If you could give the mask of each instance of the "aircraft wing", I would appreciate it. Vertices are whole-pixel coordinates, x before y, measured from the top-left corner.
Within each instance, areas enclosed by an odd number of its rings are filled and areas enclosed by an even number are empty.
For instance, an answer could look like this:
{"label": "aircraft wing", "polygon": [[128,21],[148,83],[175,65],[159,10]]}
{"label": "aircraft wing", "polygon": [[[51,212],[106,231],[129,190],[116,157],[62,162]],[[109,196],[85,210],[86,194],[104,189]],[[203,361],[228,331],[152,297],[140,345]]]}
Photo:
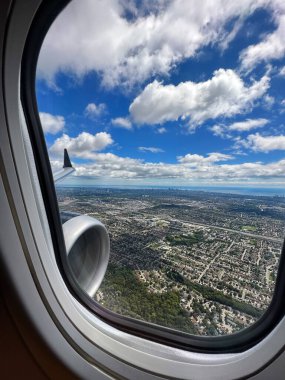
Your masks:
{"label": "aircraft wing", "polygon": [[64,161],[63,168],[53,174],[54,181],[55,183],[60,181],[64,178],[71,174],[75,170],[71,163],[67,150],[68,149],[64,149]]}

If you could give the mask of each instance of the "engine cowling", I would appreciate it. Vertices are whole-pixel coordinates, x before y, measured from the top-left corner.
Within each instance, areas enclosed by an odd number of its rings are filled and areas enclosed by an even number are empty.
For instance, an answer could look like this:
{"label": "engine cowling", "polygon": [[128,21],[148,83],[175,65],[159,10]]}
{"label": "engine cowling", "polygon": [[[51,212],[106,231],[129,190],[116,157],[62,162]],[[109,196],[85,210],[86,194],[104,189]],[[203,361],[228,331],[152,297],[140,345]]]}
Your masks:
{"label": "engine cowling", "polygon": [[93,297],[98,289],[104,277],[108,264],[110,252],[110,242],[108,233],[104,225],[96,219],[86,215],[80,215],[69,220],[63,224],[63,231],[65,240],[66,250],[71,269],[75,278],[82,289],[91,297]]}

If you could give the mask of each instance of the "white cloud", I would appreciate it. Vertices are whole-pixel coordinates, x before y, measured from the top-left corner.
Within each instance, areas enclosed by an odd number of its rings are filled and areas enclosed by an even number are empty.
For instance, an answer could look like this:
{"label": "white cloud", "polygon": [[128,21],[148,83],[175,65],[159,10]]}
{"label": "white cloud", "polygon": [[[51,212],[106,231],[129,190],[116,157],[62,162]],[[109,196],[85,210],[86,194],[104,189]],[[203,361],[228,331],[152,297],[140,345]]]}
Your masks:
{"label": "white cloud", "polygon": [[[73,0],[56,19],[48,33],[40,53],[38,68],[38,76],[54,84],[57,73],[62,72],[81,78],[90,72],[95,71],[100,74],[104,85],[111,87],[123,83],[130,85],[146,80],[156,74],[168,74],[172,68],[185,59],[195,56],[201,49],[209,44],[217,44],[224,50],[235,36],[244,20],[260,7],[271,7],[274,11],[276,0],[271,3],[266,0],[248,0],[238,1],[219,0],[211,1],[181,0],[150,2],[133,2],[118,0]],[[237,20],[230,29],[229,20]],[[126,18],[126,11],[131,12],[132,17]]]}
{"label": "white cloud", "polygon": [[[113,179],[153,179],[157,180],[164,179],[175,179],[185,181],[184,184],[190,184],[194,181],[209,183],[223,181],[228,184],[231,183],[240,183],[257,180],[263,184],[270,179],[285,179],[285,159],[278,161],[269,163],[255,162],[248,162],[236,164],[219,163],[231,158],[213,156],[220,153],[212,153],[207,156],[193,155],[185,155],[193,164],[181,162],[170,164],[160,162],[156,163],[125,157],[121,157],[111,153],[95,153],[93,155],[93,162],[86,164],[75,164],[76,168],[75,176],[86,176],[99,177]],[[177,159],[184,161],[182,156]],[[53,166],[57,167],[56,162]]]}
{"label": "white cloud", "polygon": [[243,51],[240,56],[241,63],[242,69],[247,70],[252,70],[258,63],[263,62],[268,62],[274,59],[279,59],[285,56],[285,46],[284,42],[285,38],[285,3],[278,0],[274,0],[276,1],[272,1],[271,5],[275,11],[274,16],[277,27],[275,31],[267,35],[260,43],[250,46]]}
{"label": "white cloud", "polygon": [[111,120],[111,124],[117,127],[119,127],[125,129],[130,130],[132,129],[132,125],[131,121],[127,118],[119,117],[116,118]]}
{"label": "white cloud", "polygon": [[190,81],[181,83],[176,86],[172,85],[166,85],[156,80],[146,86],[140,95],[136,97],[130,106],[129,110],[133,120],[139,124],[161,124],[168,121],[175,121],[180,118],[185,119],[189,119],[189,123],[192,127],[201,123],[208,119],[214,119],[218,117],[230,117],[243,112],[248,111],[254,106],[255,101],[263,96],[269,87],[269,79],[266,75],[258,81],[253,82],[250,86],[246,86],[240,77],[232,70],[219,69],[215,71],[212,78],[204,82],[195,83]]}
{"label": "white cloud", "polygon": [[254,134],[252,134],[248,136],[246,140],[242,140],[240,141],[240,145],[246,146],[245,147],[257,152],[267,152],[265,153],[275,150],[285,150],[285,135],[271,136],[263,136],[258,133]]}
{"label": "white cloud", "polygon": [[44,133],[55,134],[56,134],[64,128],[65,124],[65,120],[63,116],[58,115],[54,115],[47,113],[43,112],[40,112],[39,114]]}
{"label": "white cloud", "polygon": [[225,33],[223,39],[222,37],[219,43],[219,46],[223,52],[224,51],[225,51],[233,40],[242,27],[246,16],[245,14],[241,15],[240,15],[234,23],[232,30],[227,34]]}
{"label": "white cloud", "polygon": [[264,127],[269,122],[268,120],[263,118],[258,118],[260,119],[248,119],[244,121],[238,122],[236,122],[228,126],[228,130],[232,131],[236,131],[240,132],[249,131],[253,129],[260,128]]}
{"label": "white cloud", "polygon": [[223,138],[231,138],[233,137],[231,133],[232,132],[247,132],[251,130],[264,127],[265,125],[269,123],[268,119],[260,118],[258,119],[247,119],[243,121],[239,122],[236,122],[229,125],[215,125],[209,129],[213,132],[214,136],[219,136]]}
{"label": "white cloud", "polygon": [[92,119],[96,118],[103,114],[106,110],[106,105],[103,103],[101,103],[97,105],[94,103],[89,103],[86,107],[84,112],[85,116],[86,116]]}
{"label": "white cloud", "polygon": [[161,127],[157,129],[157,133],[159,134],[163,134],[167,132],[166,128],[165,127]]}
{"label": "white cloud", "polygon": [[275,98],[274,97],[269,95],[270,94],[266,94],[263,99],[264,103],[264,108],[268,110],[270,110],[275,102]]}
{"label": "white cloud", "polygon": [[164,150],[160,148],[154,147],[138,147],[138,150],[143,152],[147,152],[156,153],[164,152]]}
{"label": "white cloud", "polygon": [[283,66],[279,72],[280,77],[281,76],[285,76],[285,66]]}
{"label": "white cloud", "polygon": [[105,132],[100,132],[93,135],[86,132],[82,132],[76,137],[71,137],[65,134],[55,140],[54,144],[50,147],[49,151],[52,156],[56,156],[61,155],[65,148],[69,150],[69,155],[82,158],[90,159],[94,158],[94,153],[105,149],[105,148],[113,143],[111,135]]}
{"label": "white cloud", "polygon": [[232,136],[230,134],[226,133],[226,129],[224,125],[215,125],[208,129],[216,136],[218,136],[224,138],[231,138]]}
{"label": "white cloud", "polygon": [[207,157],[201,155],[195,154],[187,154],[184,156],[178,156],[177,158],[180,163],[194,165],[194,166],[201,165],[209,164],[217,162],[226,161],[233,159],[233,156],[216,152],[212,152],[214,153],[209,153]]}

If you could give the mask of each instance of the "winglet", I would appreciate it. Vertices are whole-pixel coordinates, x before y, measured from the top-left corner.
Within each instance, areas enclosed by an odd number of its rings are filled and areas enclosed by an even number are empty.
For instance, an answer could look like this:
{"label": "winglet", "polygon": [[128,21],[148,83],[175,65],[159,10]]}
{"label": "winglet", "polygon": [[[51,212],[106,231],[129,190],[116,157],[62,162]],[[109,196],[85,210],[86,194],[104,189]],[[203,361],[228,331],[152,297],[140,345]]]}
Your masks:
{"label": "winglet", "polygon": [[72,168],[72,165],[68,154],[67,149],[64,149],[64,161],[63,168]]}
{"label": "winglet", "polygon": [[71,174],[71,173],[75,171],[74,167],[72,165],[68,154],[67,149],[64,149],[64,159],[63,168],[54,173],[53,174],[54,181],[55,183],[62,180],[64,178]]}

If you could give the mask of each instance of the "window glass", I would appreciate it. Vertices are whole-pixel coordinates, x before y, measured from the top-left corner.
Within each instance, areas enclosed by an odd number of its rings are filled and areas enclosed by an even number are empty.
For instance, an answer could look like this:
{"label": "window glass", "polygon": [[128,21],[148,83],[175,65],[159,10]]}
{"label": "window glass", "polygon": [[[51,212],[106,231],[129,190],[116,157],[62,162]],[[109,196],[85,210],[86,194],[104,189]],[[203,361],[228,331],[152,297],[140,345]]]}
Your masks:
{"label": "window glass", "polygon": [[36,87],[39,112],[53,170],[61,170],[64,148],[68,151],[76,171],[56,185],[59,205],[63,224],[80,213],[99,219],[109,231],[111,248],[110,259],[105,277],[93,299],[115,313],[197,335],[214,336],[232,334],[256,322],[269,306],[273,295],[284,235],[285,187],[285,139],[284,126],[285,96],[285,60],[284,35],[285,6],[279,1],[194,1],[73,0],[53,23],[44,41],[38,62]]}

